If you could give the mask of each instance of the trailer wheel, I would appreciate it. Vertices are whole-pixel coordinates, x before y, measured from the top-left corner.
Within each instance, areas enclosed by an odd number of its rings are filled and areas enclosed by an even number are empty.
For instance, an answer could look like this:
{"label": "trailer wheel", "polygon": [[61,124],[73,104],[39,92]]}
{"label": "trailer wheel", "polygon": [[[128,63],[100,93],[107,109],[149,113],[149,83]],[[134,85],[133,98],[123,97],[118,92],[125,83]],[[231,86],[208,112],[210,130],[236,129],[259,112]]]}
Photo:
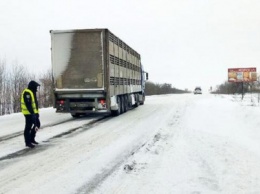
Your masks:
{"label": "trailer wheel", "polygon": [[71,116],[74,118],[79,118],[81,114],[77,113],[71,113]]}
{"label": "trailer wheel", "polygon": [[126,96],[127,100],[127,108],[128,110],[132,108],[131,96],[129,95]]}
{"label": "trailer wheel", "polygon": [[122,104],[120,96],[117,97],[118,110],[112,111],[111,112],[112,116],[117,116],[121,114],[122,109],[120,108],[122,108]]}
{"label": "trailer wheel", "polygon": [[123,96],[121,96],[121,108],[122,112],[121,110],[122,113],[126,112],[125,99],[125,97]]}
{"label": "trailer wheel", "polygon": [[128,96],[126,95],[124,97],[125,101],[124,105],[125,107],[125,111],[126,113],[129,109],[129,103]]}

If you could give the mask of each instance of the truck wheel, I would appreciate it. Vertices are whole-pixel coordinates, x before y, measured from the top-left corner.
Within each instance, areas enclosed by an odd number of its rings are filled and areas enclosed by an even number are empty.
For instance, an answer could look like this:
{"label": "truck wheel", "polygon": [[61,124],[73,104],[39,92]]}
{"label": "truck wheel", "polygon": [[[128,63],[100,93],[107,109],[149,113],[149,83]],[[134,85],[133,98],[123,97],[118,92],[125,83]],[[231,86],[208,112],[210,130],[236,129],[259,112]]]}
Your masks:
{"label": "truck wheel", "polygon": [[121,110],[122,105],[120,96],[117,97],[118,110],[112,111],[111,112],[112,116],[117,116],[121,114],[122,108]]}
{"label": "truck wheel", "polygon": [[143,99],[140,103],[140,105],[143,105],[145,100],[145,95],[143,93],[142,97],[143,95],[142,99]]}
{"label": "truck wheel", "polygon": [[127,95],[126,99],[127,97],[127,108],[128,110],[132,108],[132,102],[129,100],[131,100],[131,96],[129,95]]}
{"label": "truck wheel", "polygon": [[125,101],[124,105],[125,107],[125,111],[126,113],[129,109],[128,95],[127,97],[127,95],[124,96]]}
{"label": "truck wheel", "polygon": [[121,96],[121,111],[122,113],[126,112],[125,101],[125,100],[124,96]]}
{"label": "truck wheel", "polygon": [[122,101],[120,96],[119,95],[117,101],[118,99],[117,103],[118,101],[118,114],[119,116],[122,112]]}
{"label": "truck wheel", "polygon": [[135,102],[134,107],[138,107],[140,102],[139,101],[139,95],[137,94],[135,94]]}
{"label": "truck wheel", "polygon": [[71,116],[74,118],[79,118],[81,114],[77,113],[71,113]]}

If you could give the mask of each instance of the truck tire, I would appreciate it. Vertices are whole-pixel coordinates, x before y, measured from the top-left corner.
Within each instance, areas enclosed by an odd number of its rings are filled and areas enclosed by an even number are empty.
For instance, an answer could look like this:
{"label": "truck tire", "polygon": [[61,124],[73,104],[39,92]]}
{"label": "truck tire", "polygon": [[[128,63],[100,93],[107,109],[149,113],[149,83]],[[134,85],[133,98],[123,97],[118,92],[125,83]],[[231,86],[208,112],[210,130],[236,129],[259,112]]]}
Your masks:
{"label": "truck tire", "polygon": [[143,96],[142,99],[143,99],[140,103],[140,105],[144,105],[145,97],[144,93],[142,96]]}
{"label": "truck tire", "polygon": [[127,95],[127,108],[128,110],[132,108],[131,96],[129,95]]}
{"label": "truck tire", "polygon": [[81,114],[77,113],[71,113],[71,116],[74,118],[79,118]]}
{"label": "truck tire", "polygon": [[137,94],[135,94],[135,102],[134,107],[138,107],[140,103],[139,100],[139,95]]}
{"label": "truck tire", "polygon": [[117,116],[121,114],[122,108],[121,110],[122,106],[121,98],[119,95],[117,98],[118,110],[112,111],[111,112],[112,116]]}
{"label": "truck tire", "polygon": [[129,106],[128,97],[126,94],[124,97],[125,101],[124,106],[125,104],[125,111],[126,113],[129,109]]}
{"label": "truck tire", "polygon": [[126,112],[125,99],[125,97],[123,96],[121,96],[121,108],[122,112],[121,110],[122,113]]}

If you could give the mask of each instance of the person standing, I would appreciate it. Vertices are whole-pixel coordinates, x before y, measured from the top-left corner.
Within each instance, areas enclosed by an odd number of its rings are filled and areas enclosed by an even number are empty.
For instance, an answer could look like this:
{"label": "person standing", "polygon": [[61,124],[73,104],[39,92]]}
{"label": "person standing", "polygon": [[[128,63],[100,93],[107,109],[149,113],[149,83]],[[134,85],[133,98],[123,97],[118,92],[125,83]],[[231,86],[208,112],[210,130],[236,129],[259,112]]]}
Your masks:
{"label": "person standing", "polygon": [[21,110],[23,114],[25,117],[25,124],[24,135],[25,143],[26,147],[33,148],[36,146],[34,145],[39,143],[35,141],[36,132],[40,127],[39,112],[37,96],[36,94],[38,87],[40,84],[33,80],[29,82],[28,87],[29,88],[24,89],[21,96]]}

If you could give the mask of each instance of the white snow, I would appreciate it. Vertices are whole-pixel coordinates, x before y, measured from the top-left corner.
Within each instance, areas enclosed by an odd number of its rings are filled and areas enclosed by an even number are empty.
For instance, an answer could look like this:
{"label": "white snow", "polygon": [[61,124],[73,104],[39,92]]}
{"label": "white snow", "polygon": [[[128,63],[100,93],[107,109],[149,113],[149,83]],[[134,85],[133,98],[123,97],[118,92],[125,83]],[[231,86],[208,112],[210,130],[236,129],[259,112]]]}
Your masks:
{"label": "white snow", "polygon": [[[184,94],[176,95],[148,96],[144,105],[113,118],[107,118],[91,125],[89,123],[101,118],[102,116],[85,117],[73,120],[69,114],[57,114],[53,108],[41,109],[40,116],[43,128],[37,133],[37,139],[41,144],[31,150],[24,147],[23,137],[24,119],[22,114],[13,114],[0,117],[1,126],[0,133],[0,193],[107,193],[127,193],[177,193],[192,194],[207,193],[243,194],[247,193],[254,194],[260,193],[260,119],[260,106],[257,98],[252,95],[248,95],[241,101],[241,96],[227,95],[215,95],[205,94],[200,95]],[[15,138],[3,140],[1,138],[20,131],[21,135]],[[71,129],[78,129],[69,134],[58,135]]]}
{"label": "white snow", "polygon": [[54,33],[57,31],[53,31],[51,34],[52,38],[52,40],[51,38],[53,48],[51,49],[52,53],[52,62],[54,71],[53,72],[55,81],[56,80],[57,80],[59,76],[61,76],[66,69],[68,65],[71,54],[72,44],[73,37],[73,33],[68,31],[67,33],[60,34]]}

